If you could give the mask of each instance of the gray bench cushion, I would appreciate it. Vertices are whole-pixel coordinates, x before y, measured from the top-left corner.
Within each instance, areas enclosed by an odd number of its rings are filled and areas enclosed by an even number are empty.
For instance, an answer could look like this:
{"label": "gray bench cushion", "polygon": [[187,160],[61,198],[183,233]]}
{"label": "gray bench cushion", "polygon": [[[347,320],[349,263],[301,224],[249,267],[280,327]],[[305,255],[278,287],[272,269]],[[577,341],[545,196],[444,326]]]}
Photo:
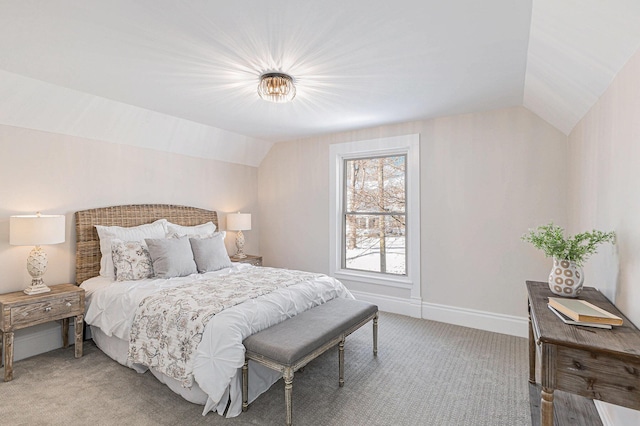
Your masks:
{"label": "gray bench cushion", "polygon": [[303,312],[295,316],[246,338],[243,343],[247,351],[261,354],[265,357],[284,365],[291,365],[295,362],[374,314],[378,311],[378,307],[371,303],[349,299],[337,298]]}

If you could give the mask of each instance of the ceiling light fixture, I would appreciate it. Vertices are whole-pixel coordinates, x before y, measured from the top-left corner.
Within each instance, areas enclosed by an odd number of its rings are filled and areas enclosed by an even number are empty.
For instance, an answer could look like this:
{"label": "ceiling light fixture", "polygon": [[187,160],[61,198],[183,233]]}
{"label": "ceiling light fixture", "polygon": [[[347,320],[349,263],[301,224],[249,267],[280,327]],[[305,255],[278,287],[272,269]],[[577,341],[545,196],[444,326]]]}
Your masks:
{"label": "ceiling light fixture", "polygon": [[286,74],[280,73],[265,73],[260,78],[260,82],[258,86],[258,93],[261,98],[270,102],[281,103],[288,102],[294,99],[296,93],[296,89],[292,77]]}

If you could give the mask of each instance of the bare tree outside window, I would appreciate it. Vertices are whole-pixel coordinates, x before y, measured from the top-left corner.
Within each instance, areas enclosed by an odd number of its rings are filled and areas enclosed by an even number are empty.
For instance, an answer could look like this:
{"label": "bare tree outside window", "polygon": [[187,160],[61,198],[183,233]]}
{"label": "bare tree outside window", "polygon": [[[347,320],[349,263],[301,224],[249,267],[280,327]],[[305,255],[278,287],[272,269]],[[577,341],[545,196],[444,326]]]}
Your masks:
{"label": "bare tree outside window", "polygon": [[400,275],[406,275],[406,154],[381,157],[345,160],[345,198],[343,216],[345,231],[343,249],[343,268]]}

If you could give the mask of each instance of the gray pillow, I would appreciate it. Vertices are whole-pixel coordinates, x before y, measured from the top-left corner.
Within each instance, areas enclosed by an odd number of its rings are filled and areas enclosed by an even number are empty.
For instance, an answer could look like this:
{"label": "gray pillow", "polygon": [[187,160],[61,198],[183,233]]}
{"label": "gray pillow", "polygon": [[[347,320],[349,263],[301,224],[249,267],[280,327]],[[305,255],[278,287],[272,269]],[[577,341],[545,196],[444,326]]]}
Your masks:
{"label": "gray pillow", "polygon": [[189,239],[197,268],[199,273],[214,271],[233,266],[227,253],[224,243],[225,232],[219,232],[208,238],[191,238]]}
{"label": "gray pillow", "polygon": [[167,278],[185,276],[196,273],[197,270],[188,237],[181,237],[172,239],[145,239],[153,265],[153,269],[156,277],[163,278]]}

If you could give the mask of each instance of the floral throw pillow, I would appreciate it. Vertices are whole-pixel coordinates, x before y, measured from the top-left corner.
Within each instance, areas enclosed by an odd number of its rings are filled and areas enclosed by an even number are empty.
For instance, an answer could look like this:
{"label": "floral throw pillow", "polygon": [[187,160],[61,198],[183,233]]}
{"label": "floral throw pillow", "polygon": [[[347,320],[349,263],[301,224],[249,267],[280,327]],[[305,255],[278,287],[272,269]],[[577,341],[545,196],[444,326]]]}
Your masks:
{"label": "floral throw pillow", "polygon": [[117,281],[127,281],[138,280],[153,277],[154,273],[151,259],[147,245],[144,241],[124,241],[117,239],[111,240],[113,262],[115,267],[115,275]]}

